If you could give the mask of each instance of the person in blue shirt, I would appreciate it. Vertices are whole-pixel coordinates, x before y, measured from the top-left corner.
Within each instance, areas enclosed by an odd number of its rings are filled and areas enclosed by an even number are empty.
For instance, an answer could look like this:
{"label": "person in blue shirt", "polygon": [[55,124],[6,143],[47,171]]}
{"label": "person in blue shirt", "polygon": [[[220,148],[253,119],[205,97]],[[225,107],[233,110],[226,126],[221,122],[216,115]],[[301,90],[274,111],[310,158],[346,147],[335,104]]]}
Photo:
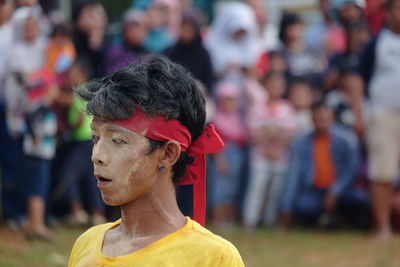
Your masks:
{"label": "person in blue shirt", "polygon": [[367,220],[369,205],[368,195],[355,186],[355,175],[359,165],[358,144],[355,135],[348,130],[334,125],[333,114],[332,110],[323,102],[318,102],[312,106],[312,115],[314,127],[313,132],[300,136],[295,140],[291,149],[288,174],[282,201],[282,217],[281,226],[286,229],[294,217],[303,221],[314,223],[318,222],[320,226],[333,226],[337,213],[350,215],[349,219],[359,226]]}

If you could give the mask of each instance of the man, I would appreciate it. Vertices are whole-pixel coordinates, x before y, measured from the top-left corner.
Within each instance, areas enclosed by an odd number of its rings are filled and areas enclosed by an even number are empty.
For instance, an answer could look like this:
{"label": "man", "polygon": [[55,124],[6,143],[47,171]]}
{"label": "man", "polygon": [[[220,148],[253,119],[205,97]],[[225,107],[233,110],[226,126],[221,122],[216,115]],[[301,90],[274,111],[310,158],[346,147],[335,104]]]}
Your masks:
{"label": "man", "polygon": [[93,81],[84,87],[77,89],[77,94],[87,101],[87,109],[94,117],[92,124],[94,146],[92,156],[94,170],[103,199],[106,204],[120,207],[122,218],[115,222],[94,227],[85,232],[77,241],[70,256],[69,266],[244,266],[239,254],[231,243],[213,234],[188,217],[184,217],[177,205],[175,193],[175,184],[194,183],[194,219],[204,223],[204,173],[204,153],[214,152],[222,148],[222,142],[212,126],[204,127],[205,117],[204,100],[193,79],[181,66],[172,63],[164,57],[153,57],[144,61],[133,64],[105,78]]}
{"label": "man", "polygon": [[390,239],[392,232],[390,224],[391,194],[393,183],[399,175],[400,151],[400,88],[399,90],[400,78],[400,0],[388,0],[386,4],[387,12],[386,11],[387,28],[383,29],[379,34],[366,48],[360,62],[360,69],[367,86],[371,104],[371,118],[369,124],[367,135],[367,142],[370,161],[368,173],[371,180],[371,189],[373,204],[373,208],[377,229],[377,239],[384,241]]}
{"label": "man", "polygon": [[[334,216],[338,212],[351,216],[351,220],[365,219],[368,213],[368,199],[366,194],[354,187],[354,174],[358,166],[357,143],[355,136],[346,130],[340,129],[333,126],[333,114],[331,109],[325,104],[321,102],[313,105],[312,110],[312,115],[314,126],[314,131],[298,138],[294,143],[291,153],[285,194],[283,200],[283,227],[288,227],[293,215],[302,220],[313,223],[317,222],[324,226],[332,226]],[[360,221],[352,221],[356,223],[363,223]]]}

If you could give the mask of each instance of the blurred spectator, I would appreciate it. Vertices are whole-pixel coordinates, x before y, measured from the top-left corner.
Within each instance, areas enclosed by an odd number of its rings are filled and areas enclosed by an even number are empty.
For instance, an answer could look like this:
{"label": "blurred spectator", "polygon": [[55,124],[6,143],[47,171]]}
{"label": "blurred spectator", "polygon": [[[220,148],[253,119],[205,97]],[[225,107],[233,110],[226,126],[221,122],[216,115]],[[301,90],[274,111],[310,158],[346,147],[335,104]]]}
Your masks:
{"label": "blurred spectator", "polygon": [[110,74],[128,65],[138,59],[139,56],[144,55],[146,51],[143,46],[146,37],[148,33],[148,23],[146,15],[144,12],[138,10],[130,9],[124,14],[123,21],[123,27],[122,31],[123,35],[123,44],[117,46],[108,51],[105,58],[105,74]]}
{"label": "blurred spectator", "polygon": [[76,55],[76,51],[73,43],[72,30],[67,24],[58,24],[54,26],[54,28],[47,46],[46,56],[47,55],[45,66],[51,71],[57,73],[61,73],[65,72],[75,59]]}
{"label": "blurred spectator", "polygon": [[226,79],[234,83],[242,84],[244,76],[249,72],[252,72],[258,60],[260,55],[257,34],[257,27],[254,12],[248,5],[240,2],[234,2],[228,4],[217,16],[212,25],[210,31],[207,41],[207,48],[210,54],[216,76],[220,79]]}
{"label": "blurred spectator", "polygon": [[49,193],[51,161],[54,157],[56,148],[55,137],[57,129],[56,117],[53,111],[49,108],[54,98],[54,91],[53,84],[43,84],[43,74],[39,73],[38,77],[32,78],[27,84],[28,96],[28,107],[25,112],[26,130],[23,147],[25,157],[24,160],[25,181],[24,186],[27,190],[28,202],[26,234],[29,239],[38,239],[53,240],[53,234],[45,225],[45,212]]}
{"label": "blurred spectator", "polygon": [[307,222],[318,223],[322,226],[334,226],[336,212],[344,213],[352,220],[366,220],[368,213],[368,197],[364,192],[354,187],[355,172],[358,167],[356,147],[350,140],[356,140],[350,138],[333,126],[333,117],[332,110],[323,103],[315,103],[312,109],[314,126],[315,130],[311,133],[299,137],[294,143],[291,151],[288,174],[282,209],[283,214],[282,221],[282,227],[288,227],[293,216]]}
{"label": "blurred spectator", "polygon": [[260,39],[260,51],[265,51],[267,52],[275,50],[279,48],[278,30],[276,29],[275,25],[268,21],[268,16],[267,11],[265,7],[265,2],[261,0],[245,0],[244,2],[248,4],[252,8],[255,15],[258,28],[258,35]]}
{"label": "blurred spectator", "polygon": [[44,71],[40,71],[45,61],[45,48],[46,42],[42,32],[39,27],[39,18],[35,10],[26,8],[25,18],[21,15],[15,21],[15,41],[13,49],[7,60],[10,72],[6,81],[6,97],[9,117],[7,118],[8,128],[11,134],[16,138],[23,136],[23,152],[25,156],[22,162],[23,166],[24,182],[19,185],[19,191],[25,193],[28,198],[28,209],[26,231],[27,237],[36,238],[51,239],[52,235],[45,225],[45,209],[50,177],[50,161],[54,155],[55,147],[54,137],[56,130],[56,123],[54,114],[49,109],[52,100],[47,96],[54,95],[51,89],[53,79]]}
{"label": "blurred spectator", "polygon": [[352,23],[362,22],[365,21],[365,0],[332,0],[332,8],[337,20],[345,27],[346,27]]}
{"label": "blurred spectator", "polygon": [[329,58],[336,53],[342,53],[345,49],[345,44],[346,40],[344,31],[341,26],[337,24],[331,14],[331,9],[330,0],[319,0],[319,6],[322,19],[320,22],[311,25],[308,29],[306,33],[305,40],[307,46],[315,50],[324,51],[327,57]]}
{"label": "blurred spectator", "polygon": [[174,40],[178,37],[180,31],[180,27],[182,12],[184,8],[188,8],[188,5],[192,4],[191,3],[177,0],[154,0],[155,4],[159,6],[159,8],[163,10],[162,11],[163,25],[165,25],[167,30]]}
{"label": "blurred spectator", "polygon": [[167,5],[162,1],[153,1],[147,11],[147,17],[149,21],[149,31],[146,39],[144,45],[145,49],[151,52],[159,53],[163,52],[174,44],[175,40],[171,33],[168,30],[169,17],[167,11],[169,10]]}
{"label": "blurred spectator", "polygon": [[369,122],[367,145],[368,145],[370,162],[369,167],[369,176],[372,182],[371,187],[374,213],[378,230],[377,237],[381,240],[387,240],[391,238],[390,215],[390,203],[391,199],[392,185],[399,173],[400,151],[399,137],[400,131],[400,93],[398,86],[400,83],[400,53],[398,48],[400,47],[400,0],[389,0],[387,3],[387,21],[388,27],[382,30],[377,37],[366,48],[360,63],[360,69],[367,86],[371,104],[371,118]]}
{"label": "blurred spectator", "polygon": [[302,77],[308,79],[314,85],[320,85],[322,77],[321,77],[326,65],[326,60],[323,51],[312,50],[306,46],[304,38],[304,24],[299,15],[292,13],[284,13],[281,20],[279,37],[283,45],[283,54],[288,66],[288,74],[290,79]]}
{"label": "blurred spectator", "polygon": [[178,42],[170,49],[168,49],[165,53],[171,60],[186,67],[193,75],[197,79],[203,83],[209,93],[210,93],[213,85],[213,71],[210,56],[208,52],[203,45],[201,37],[201,28],[205,22],[205,19],[202,15],[199,10],[193,9],[189,9],[184,11],[182,18],[180,34]]}
{"label": "blurred spectator", "polygon": [[252,140],[249,185],[247,189],[243,217],[245,227],[250,231],[254,230],[262,216],[264,222],[270,226],[274,226],[277,220],[280,197],[284,180],[284,175],[286,168],[287,145],[290,137],[294,132],[296,128],[294,111],[290,104],[282,98],[287,88],[283,74],[279,73],[270,73],[264,78],[262,83],[268,93],[268,98],[267,102],[259,106],[259,110],[253,109],[253,113],[249,116],[248,121]]}
{"label": "blurred spectator", "polygon": [[[368,116],[368,103],[364,101],[363,92],[363,85],[358,74],[352,71],[342,72],[339,78],[339,86],[337,89],[330,92],[326,95],[326,104],[331,107],[334,113],[335,121],[340,125],[358,133],[359,137],[363,137],[364,133],[364,121]],[[360,102],[360,106],[356,106],[359,104]]]}
{"label": "blurred spectator", "polygon": [[235,216],[235,209],[234,204],[240,181],[240,173],[245,160],[244,147],[246,143],[246,136],[245,127],[242,121],[239,110],[239,103],[240,91],[238,87],[231,83],[221,82],[216,89],[217,105],[217,110],[213,122],[217,131],[221,136],[225,144],[224,150],[214,156],[214,161],[209,172],[213,186],[212,191],[212,199],[213,207],[212,211],[213,223],[219,227],[226,227],[233,223]]}
{"label": "blurred spectator", "polygon": [[103,59],[105,33],[108,19],[103,6],[99,3],[88,1],[84,1],[84,2],[75,7],[73,14],[74,28],[74,44],[78,54],[77,58],[81,59],[81,58],[90,63],[90,77],[97,77],[101,74],[100,65]]}
{"label": "blurred spectator", "polygon": [[8,55],[11,50],[13,42],[13,28],[10,19],[13,13],[14,9],[14,3],[10,1],[6,1],[2,0],[0,3],[0,103],[3,102],[4,94],[4,81],[7,70],[7,59]]}
{"label": "blurred spectator", "polygon": [[366,44],[370,41],[370,35],[368,27],[365,23],[355,23],[347,26],[346,31],[346,36],[347,42],[346,49],[343,53],[339,53],[333,56],[330,60],[327,72],[325,79],[324,86],[326,90],[331,90],[338,86],[338,79],[341,73],[352,71],[354,72],[358,70],[359,61]]}
{"label": "blurred spectator", "polygon": [[26,95],[25,82],[31,74],[43,67],[45,59],[45,52],[46,40],[38,25],[38,21],[37,17],[31,16],[27,12],[27,17],[15,21],[15,31],[13,48],[6,60],[9,74],[6,81],[6,94],[9,117],[7,119],[9,131],[15,136],[23,134],[25,130],[23,113],[24,114],[26,106]]}
{"label": "blurred spectator", "polygon": [[[73,225],[83,225],[90,223],[94,225],[104,222],[104,208],[100,193],[97,188],[93,170],[93,166],[91,161],[92,141],[91,129],[90,128],[91,118],[84,113],[84,102],[74,96],[72,99],[72,88],[89,80],[89,67],[82,61],[77,61],[71,67],[68,72],[68,83],[73,87],[70,87],[71,103],[67,116],[72,135],[72,140],[69,145],[70,146],[67,157],[64,160],[63,164],[60,168],[59,177],[61,190],[63,190],[69,199],[71,206],[71,215],[67,219],[67,223]],[[85,202],[87,205],[87,209],[91,215],[90,219],[84,208]]]}
{"label": "blurred spectator", "polygon": [[297,132],[301,133],[310,132],[313,128],[312,120],[311,115],[311,108],[314,98],[313,94],[313,90],[310,84],[307,80],[301,79],[297,79],[291,83],[288,90],[289,94],[288,93],[288,98],[292,105],[295,111],[297,130]]}

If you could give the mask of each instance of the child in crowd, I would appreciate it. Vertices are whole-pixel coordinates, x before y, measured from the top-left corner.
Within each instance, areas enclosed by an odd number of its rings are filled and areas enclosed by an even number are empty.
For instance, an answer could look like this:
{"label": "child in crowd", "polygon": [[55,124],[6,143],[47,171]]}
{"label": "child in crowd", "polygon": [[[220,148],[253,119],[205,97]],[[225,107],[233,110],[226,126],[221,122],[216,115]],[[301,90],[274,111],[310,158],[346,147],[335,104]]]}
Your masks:
{"label": "child in crowd", "polygon": [[244,145],[246,142],[246,131],[239,112],[239,104],[240,90],[234,84],[223,82],[216,88],[217,106],[217,110],[213,122],[218,132],[224,141],[225,145],[224,150],[215,156],[215,164],[211,164],[210,173],[211,182],[214,183],[212,194],[213,210],[213,222],[218,226],[225,226],[232,223],[235,215],[234,203],[234,199],[237,193],[240,180],[240,174],[245,160]]}
{"label": "child in crowd", "polygon": [[[79,99],[72,96],[72,88],[73,88],[85,82],[89,79],[89,66],[83,61],[76,61],[71,67],[67,74],[67,82],[70,92],[70,103],[66,119],[71,137],[68,145],[69,147],[68,154],[64,160],[59,173],[60,184],[71,203],[71,214],[67,219],[67,223],[73,225],[84,225],[89,223],[95,225],[104,222],[104,206],[101,200],[100,193],[96,186],[96,181],[93,175],[93,167],[90,159],[92,150],[92,135],[90,127],[91,119],[84,112],[84,103]],[[85,205],[91,215],[90,218],[85,209]]]}
{"label": "child in crowd", "polygon": [[364,122],[365,118],[368,118],[368,103],[364,100],[363,89],[363,85],[361,79],[358,74],[351,71],[344,71],[339,77],[339,89],[329,92],[326,97],[326,104],[331,107],[334,113],[335,122],[340,126],[353,130],[357,133],[359,137],[364,137]]}
{"label": "child in crowd", "polygon": [[76,56],[76,51],[73,42],[72,33],[72,29],[68,25],[64,24],[55,25],[50,39],[48,43],[46,53],[47,57],[45,65],[51,71],[57,73],[64,73],[74,60]]}
{"label": "child in crowd", "polygon": [[56,117],[53,111],[49,108],[53,101],[55,95],[53,85],[39,82],[33,74],[27,82],[27,100],[28,106],[25,114],[26,130],[24,137],[23,147],[24,155],[24,168],[28,200],[26,234],[28,239],[39,239],[52,240],[54,234],[46,227],[45,220],[45,216],[46,202],[49,190],[51,161],[55,154],[56,145],[55,140],[55,136],[57,129],[57,124]]}
{"label": "child in crowd", "polygon": [[289,87],[289,92],[288,97],[295,110],[298,129],[301,132],[306,132],[311,131],[313,127],[311,115],[311,106],[313,102],[313,92],[311,86],[307,81],[308,80],[299,79],[292,82]]}
{"label": "child in crowd", "polygon": [[286,82],[282,73],[271,72],[262,80],[262,84],[266,89],[268,93],[268,99],[266,103],[258,109],[253,109],[248,120],[252,143],[250,155],[251,162],[250,171],[250,179],[245,201],[244,216],[244,223],[247,230],[254,230],[263,214],[264,220],[269,226],[274,226],[277,220],[279,202],[279,198],[283,185],[286,162],[287,146],[291,136],[296,129],[296,120],[295,113],[289,102],[283,99],[286,88]]}

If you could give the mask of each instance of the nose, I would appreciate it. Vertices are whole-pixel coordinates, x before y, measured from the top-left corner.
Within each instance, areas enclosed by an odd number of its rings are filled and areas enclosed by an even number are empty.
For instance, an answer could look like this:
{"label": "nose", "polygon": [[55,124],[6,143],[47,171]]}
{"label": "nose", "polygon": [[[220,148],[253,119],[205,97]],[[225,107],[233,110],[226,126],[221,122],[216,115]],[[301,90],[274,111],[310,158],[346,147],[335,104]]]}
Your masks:
{"label": "nose", "polygon": [[110,158],[108,152],[107,154],[104,148],[101,144],[100,142],[93,146],[92,155],[91,159],[94,165],[100,165],[105,166],[109,164]]}

